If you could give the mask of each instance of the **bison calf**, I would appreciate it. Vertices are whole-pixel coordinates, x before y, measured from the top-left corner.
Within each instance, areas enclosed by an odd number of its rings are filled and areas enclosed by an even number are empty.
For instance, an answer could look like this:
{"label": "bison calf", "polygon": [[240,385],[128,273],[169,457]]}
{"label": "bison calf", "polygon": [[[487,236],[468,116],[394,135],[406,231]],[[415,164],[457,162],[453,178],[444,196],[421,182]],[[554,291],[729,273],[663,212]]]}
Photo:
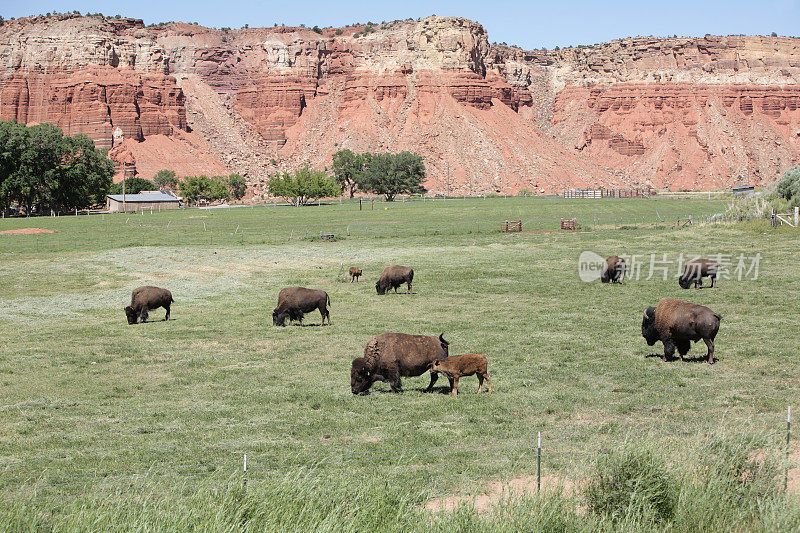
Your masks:
{"label": "bison calf", "polygon": [[360,268],[354,267],[350,267],[349,272],[350,282],[352,283],[354,281],[358,282],[361,275],[362,275],[362,271]]}
{"label": "bison calf", "polygon": [[278,303],[277,307],[273,311],[273,325],[278,326],[284,326],[287,318],[291,321],[298,321],[302,324],[304,314],[319,308],[322,317],[321,326],[325,324],[326,317],[330,326],[331,322],[329,312],[327,308],[330,303],[330,299],[326,291],[309,289],[301,287],[289,287],[281,290],[279,294]]}
{"label": "bison calf", "polygon": [[664,348],[663,361],[673,358],[676,346],[682,362],[690,347],[690,342],[702,339],[708,347],[708,364],[714,364],[714,340],[719,328],[722,317],[705,306],[670,298],[662,298],[659,302],[657,307],[648,307],[644,313],[642,325],[642,335],[651,347],[658,341],[662,341]]}
{"label": "bison calf", "polygon": [[622,283],[626,273],[626,262],[618,256],[614,255],[607,258],[602,270],[600,279],[602,283]]}
{"label": "bison calf", "polygon": [[382,272],[380,277],[375,286],[378,295],[385,295],[389,290],[394,289],[396,294],[398,288],[402,283],[407,283],[408,289],[407,293],[412,293],[412,284],[414,273],[413,269],[404,266],[392,265],[385,268]]}
{"label": "bison calf", "polygon": [[435,360],[431,365],[429,370],[433,373],[441,373],[447,376],[450,382],[451,390],[451,395],[457,395],[458,380],[463,376],[469,376],[477,374],[478,380],[478,386],[477,393],[481,393],[483,382],[485,377],[487,384],[489,393],[492,392],[491,384],[489,375],[487,371],[487,356],[478,354],[463,354],[449,357],[443,360]]}
{"label": "bison calf", "polygon": [[696,288],[702,288],[702,277],[710,277],[712,288],[716,286],[716,282],[718,267],[718,262],[707,259],[698,258],[687,262],[681,275],[678,281],[681,288],[688,289],[693,282]]}
{"label": "bison calf", "polygon": [[152,286],[143,286],[132,291],[131,304],[125,308],[125,311],[129,325],[136,324],[140,319],[142,323],[147,321],[149,311],[157,308],[162,307],[166,310],[165,321],[170,319],[170,306],[174,301],[170,291],[160,288]]}

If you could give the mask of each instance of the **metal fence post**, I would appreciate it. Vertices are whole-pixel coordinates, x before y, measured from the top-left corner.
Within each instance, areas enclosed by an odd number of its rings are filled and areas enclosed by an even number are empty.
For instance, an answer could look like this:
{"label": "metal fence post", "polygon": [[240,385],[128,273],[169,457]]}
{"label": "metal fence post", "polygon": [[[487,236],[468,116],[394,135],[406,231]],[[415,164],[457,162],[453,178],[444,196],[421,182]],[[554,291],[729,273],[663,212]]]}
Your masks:
{"label": "metal fence post", "polygon": [[245,452],[243,460],[243,473],[244,477],[243,482],[245,487],[246,487],[247,481],[247,456]]}
{"label": "metal fence post", "polygon": [[787,411],[787,422],[786,445],[786,461],[785,468],[784,491],[788,490],[788,475],[789,467],[790,445],[790,435],[791,413],[791,406],[788,406]]}
{"label": "metal fence post", "polygon": [[540,490],[541,484],[541,432],[538,432],[537,443],[537,492],[541,491]]}

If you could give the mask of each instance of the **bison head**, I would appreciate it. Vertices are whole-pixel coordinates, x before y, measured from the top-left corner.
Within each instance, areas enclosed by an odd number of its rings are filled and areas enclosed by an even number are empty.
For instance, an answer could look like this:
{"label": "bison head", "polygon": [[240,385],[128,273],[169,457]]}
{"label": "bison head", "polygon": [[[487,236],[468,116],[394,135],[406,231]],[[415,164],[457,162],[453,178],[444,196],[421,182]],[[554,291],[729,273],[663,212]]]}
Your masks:
{"label": "bison head", "polygon": [[684,289],[688,289],[691,285],[691,281],[689,277],[683,275],[679,277],[678,282],[680,287]]}
{"label": "bison head", "polygon": [[366,394],[375,380],[375,377],[370,366],[368,364],[364,358],[357,358],[352,362],[351,373],[351,390],[353,394]]}
{"label": "bison head", "polygon": [[131,306],[126,306],[124,310],[127,317],[128,323],[130,325],[136,324],[138,322],[138,318],[137,314]]}
{"label": "bison head", "polygon": [[644,313],[642,325],[642,334],[649,346],[653,346],[659,339],[659,335],[655,325],[655,307],[648,307]]}
{"label": "bison head", "polygon": [[429,365],[428,370],[431,372],[441,372],[441,360],[437,359],[438,360],[435,360]]}
{"label": "bison head", "polygon": [[289,316],[287,312],[280,311],[276,308],[273,312],[273,326],[286,326],[285,321]]}
{"label": "bison head", "polygon": [[387,282],[381,279],[376,282],[375,287],[378,295],[385,295],[390,288],[390,284]]}

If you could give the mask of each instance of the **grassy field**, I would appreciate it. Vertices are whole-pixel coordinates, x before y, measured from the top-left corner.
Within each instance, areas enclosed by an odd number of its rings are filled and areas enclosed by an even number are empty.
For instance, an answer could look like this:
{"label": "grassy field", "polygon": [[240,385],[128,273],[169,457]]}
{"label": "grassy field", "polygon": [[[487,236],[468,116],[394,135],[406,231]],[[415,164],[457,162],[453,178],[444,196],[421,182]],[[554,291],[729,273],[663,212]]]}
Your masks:
{"label": "grassy field", "polygon": [[[543,435],[543,471],[549,483],[583,484],[597,456],[632,445],[656,450],[672,465],[702,456],[709,438],[721,435],[763,436],[759,449],[776,451],[785,435],[786,408],[800,400],[798,354],[799,232],[772,229],[761,223],[674,228],[675,218],[692,214],[699,220],[725,210],[725,200],[562,200],[548,197],[367,204],[361,212],[357,202],[301,208],[275,206],[118,215],[1,220],[0,231],[33,226],[56,231],[45,235],[0,235],[0,471],[1,527],[79,529],[89,523],[161,529],[254,527],[248,521],[260,516],[264,528],[333,530],[514,528],[499,518],[481,518],[462,509],[448,519],[424,509],[427,501],[455,494],[481,494],[489,482],[536,474],[536,434]],[[394,395],[381,383],[365,398],[350,394],[349,367],[372,335],[389,331],[446,336],[452,353],[487,353],[494,394],[476,396],[476,378],[462,378],[459,397],[421,393],[428,377],[403,379],[405,394]],[[696,361],[663,363],[640,336],[641,312],[667,295],[703,304],[724,316],[713,367],[701,362],[703,343],[691,348]],[[761,255],[758,279],[720,280],[717,290],[680,290],[673,264],[667,279],[648,277],[651,252],[675,260],[681,255]],[[281,288],[294,285],[325,289],[331,297],[332,326],[274,328],[270,316]],[[619,287],[579,281],[577,259],[583,250],[636,256],[643,262],[641,276]],[[128,327],[122,309],[129,302],[131,289],[144,284],[163,286],[173,292],[172,320]],[[373,284],[383,266],[395,263],[415,268],[414,294],[377,297]],[[512,513],[554,513],[564,500],[542,498],[505,503]],[[795,499],[774,511],[777,520],[796,526],[797,503]],[[340,271],[356,264],[364,270],[363,283],[340,283]],[[522,219],[526,234],[500,234],[500,221]],[[556,231],[561,217],[577,217],[582,232]],[[247,493],[241,469],[244,453],[248,456]],[[336,233],[335,242],[319,241],[320,231]],[[320,323],[314,313],[305,322]]]}

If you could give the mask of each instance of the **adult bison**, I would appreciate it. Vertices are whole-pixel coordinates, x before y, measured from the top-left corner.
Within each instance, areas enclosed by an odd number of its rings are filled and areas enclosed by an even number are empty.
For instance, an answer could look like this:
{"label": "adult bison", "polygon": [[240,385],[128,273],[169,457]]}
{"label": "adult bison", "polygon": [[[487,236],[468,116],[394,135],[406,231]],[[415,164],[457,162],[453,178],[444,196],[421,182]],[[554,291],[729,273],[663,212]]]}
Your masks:
{"label": "adult bison", "polygon": [[322,317],[321,326],[325,324],[326,317],[330,326],[331,322],[327,307],[330,303],[330,299],[326,291],[309,289],[301,287],[289,287],[281,290],[279,294],[277,307],[273,311],[273,324],[276,326],[285,326],[285,322],[287,318],[291,321],[298,321],[302,324],[304,314],[319,308]]}
{"label": "adult bison", "polygon": [[385,267],[380,277],[375,286],[378,294],[382,295],[386,294],[389,290],[394,289],[396,294],[398,288],[402,283],[407,283],[408,289],[407,293],[412,293],[412,284],[414,273],[413,269],[403,266],[394,265]]}
{"label": "adult bison", "polygon": [[[353,360],[351,368],[351,390],[353,394],[366,394],[375,381],[388,381],[392,392],[402,392],[401,377],[412,377],[419,376],[428,371],[433,361],[446,359],[449,353],[448,344],[441,333],[439,337],[396,333],[385,333],[373,337],[366,345],[363,356]],[[425,391],[429,393],[439,376],[434,372],[430,373],[430,383]]]}
{"label": "adult bison", "polygon": [[152,286],[143,286],[133,290],[130,305],[124,308],[129,325],[137,324],[140,319],[142,323],[147,321],[149,311],[157,308],[162,307],[166,310],[165,321],[170,319],[170,306],[174,301],[170,291],[160,288]]}
{"label": "adult bison", "polygon": [[722,317],[707,307],[680,300],[669,298],[662,298],[659,302],[657,307],[648,307],[644,313],[642,325],[642,335],[651,347],[660,340],[664,347],[664,361],[672,358],[677,347],[681,361],[690,348],[690,342],[702,339],[708,347],[708,364],[714,364],[714,340],[719,328]]}
{"label": "adult bison", "polygon": [[716,286],[716,281],[718,269],[718,262],[707,259],[699,258],[687,262],[684,267],[684,270],[678,281],[681,288],[688,289],[693,282],[696,288],[702,288],[702,277],[710,277],[712,288]]}
{"label": "adult bison", "polygon": [[625,260],[615,255],[607,257],[602,269],[600,278],[602,283],[622,283],[626,273],[626,264]]}

